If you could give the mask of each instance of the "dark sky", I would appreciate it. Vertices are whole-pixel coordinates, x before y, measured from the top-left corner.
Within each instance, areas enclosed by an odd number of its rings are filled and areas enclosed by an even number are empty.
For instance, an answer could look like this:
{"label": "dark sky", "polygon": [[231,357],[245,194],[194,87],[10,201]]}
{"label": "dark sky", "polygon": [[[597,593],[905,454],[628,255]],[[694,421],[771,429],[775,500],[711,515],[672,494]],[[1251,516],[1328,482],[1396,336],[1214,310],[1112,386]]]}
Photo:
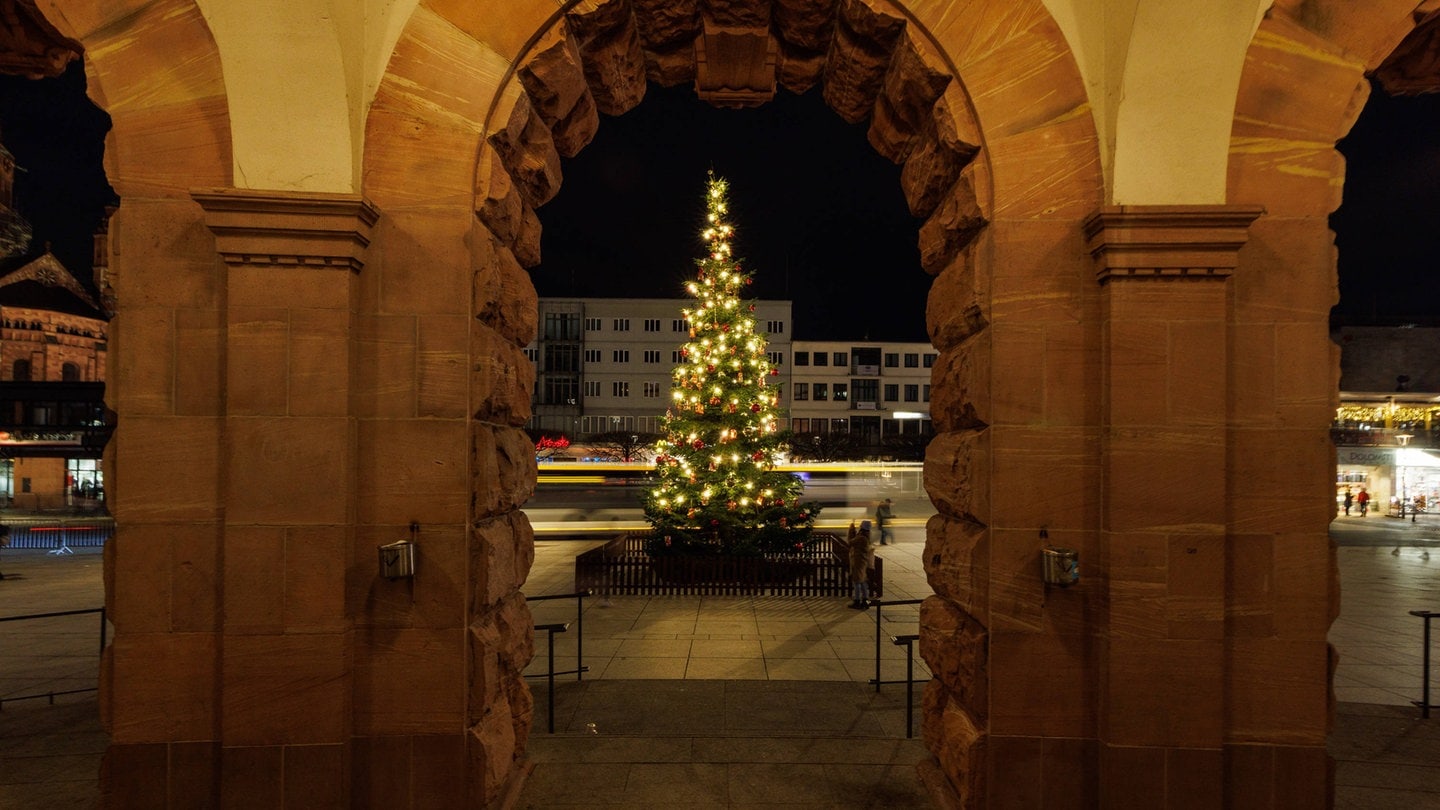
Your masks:
{"label": "dark sky", "polygon": [[[707,169],[730,180],[736,253],[755,276],[754,298],[794,300],[797,338],[924,340],[923,311],[930,278],[920,271],[916,239],[920,222],[909,215],[899,185],[899,167],[880,157],[866,141],[864,124],[847,125],[812,92],[798,97],[781,89],[772,103],[746,110],[720,110],[697,100],[690,87],[661,88],[652,84],[643,103],[621,117],[603,117],[597,136],[576,158],[563,161],[564,182],[558,196],[538,210],[543,224],[542,263],[532,274],[542,296],[681,297],[703,247],[699,238]],[[1393,99],[1376,89],[1352,131],[1338,145],[1348,164],[1343,204],[1331,218],[1339,254],[1340,303],[1332,315],[1338,325],[1440,325],[1440,273],[1432,268],[1440,251],[1440,94]],[[102,149],[110,118],[86,99],[84,72],[76,62],[62,77],[40,81],[0,75],[0,131],[22,170],[16,177],[16,205],[33,224],[36,254],[47,244],[83,283],[90,284],[91,235],[113,193],[103,174]]]}
{"label": "dark sky", "polygon": [[1407,323],[1440,327],[1440,215],[1440,94],[1392,98],[1373,85],[1370,99],[1352,130],[1337,146],[1346,159],[1346,177],[1342,205],[1330,218],[1338,249],[1340,303],[1331,314],[1336,325],[1397,325]]}
{"label": "dark sky", "polygon": [[931,278],[920,269],[917,240],[920,221],[909,214],[899,182],[900,167],[881,157],[867,142],[865,125],[849,125],[827,108],[816,90],[799,97],[781,89],[773,102],[748,110],[719,109],[698,100],[690,86],[664,88],[651,84],[643,103],[620,117],[603,117],[596,138],[577,157],[563,161],[563,184],[558,196],[537,210],[543,224],[542,263],[532,274],[541,296],[626,297],[684,297],[683,283],[693,277],[704,247],[701,238],[707,169],[729,180],[735,254],[755,279],[751,297],[794,301],[794,339],[926,340],[923,309]]}
{"label": "dark sky", "polygon": [[78,59],[59,78],[35,80],[0,74],[0,137],[16,159],[15,206],[33,227],[32,255],[39,255],[50,242],[52,252],[85,286],[92,287],[93,235],[102,218],[105,205],[115,198],[103,170],[104,138],[110,127],[110,118],[85,96],[85,75]]}

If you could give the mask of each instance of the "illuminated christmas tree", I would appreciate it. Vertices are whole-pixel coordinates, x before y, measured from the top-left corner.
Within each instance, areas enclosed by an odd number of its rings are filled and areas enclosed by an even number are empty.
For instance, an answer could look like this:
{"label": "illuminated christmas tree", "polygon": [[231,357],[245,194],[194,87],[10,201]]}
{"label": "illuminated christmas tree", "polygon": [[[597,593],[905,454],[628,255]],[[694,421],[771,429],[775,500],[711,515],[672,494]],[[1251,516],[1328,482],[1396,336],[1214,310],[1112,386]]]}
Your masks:
{"label": "illuminated christmas tree", "polygon": [[768,360],[766,335],[755,327],[754,304],[741,300],[741,291],[753,281],[730,252],[734,230],[727,220],[727,182],[710,175],[707,192],[706,257],[697,261],[697,277],[685,286],[696,305],[681,311],[689,323],[689,340],[680,350],[681,363],[673,370],[672,402],[662,422],[663,438],[657,443],[655,483],[645,496],[645,514],[655,530],[650,546],[651,553],[692,553],[762,554],[795,550],[808,542],[819,507],[798,501],[804,484],[793,475],[773,469],[781,446],[780,390],[772,381],[779,373]]}

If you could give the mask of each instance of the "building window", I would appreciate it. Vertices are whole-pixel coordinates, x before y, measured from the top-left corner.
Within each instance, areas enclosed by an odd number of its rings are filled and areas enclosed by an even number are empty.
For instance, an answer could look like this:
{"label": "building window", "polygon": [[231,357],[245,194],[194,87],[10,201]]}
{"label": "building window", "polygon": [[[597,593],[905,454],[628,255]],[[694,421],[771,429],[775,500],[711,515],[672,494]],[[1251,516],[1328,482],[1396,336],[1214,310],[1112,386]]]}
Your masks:
{"label": "building window", "polygon": [[833,355],[833,366],[839,368],[845,367],[848,363],[848,355],[844,352],[835,352]]}
{"label": "building window", "polygon": [[616,363],[629,363],[629,350],[617,350],[612,351],[612,361]]}
{"label": "building window", "polygon": [[828,354],[824,352],[818,352],[818,351],[813,354],[814,362],[815,367],[824,367],[828,365]]}
{"label": "building window", "polygon": [[590,332],[599,332],[602,328],[602,322],[601,318],[595,317],[587,317],[585,320],[585,331]]}
{"label": "building window", "polygon": [[904,390],[906,402],[917,402],[919,398],[919,388],[918,384],[906,384]]}
{"label": "building window", "polygon": [[545,317],[543,337],[547,340],[580,340],[580,320],[578,315],[565,313],[546,313]]}
{"label": "building window", "polygon": [[899,396],[899,389],[898,384],[886,384],[883,389],[884,397],[884,401],[889,402],[894,402],[898,400]]}
{"label": "building window", "polygon": [[833,400],[838,402],[843,401],[848,401],[848,386],[844,383],[835,383],[833,386]]}
{"label": "building window", "polygon": [[62,365],[62,381],[69,382],[77,382],[81,380],[79,367],[73,363],[67,362]]}
{"label": "building window", "polygon": [[884,356],[884,366],[888,368],[894,368],[899,367],[899,353],[886,353]]}
{"label": "building window", "polygon": [[31,364],[29,360],[22,360],[14,361],[12,379],[15,381],[31,381]]}
{"label": "building window", "polygon": [[644,320],[644,331],[649,332],[659,332],[661,327],[661,319],[657,318]]}
{"label": "building window", "polygon": [[525,347],[524,352],[527,359],[532,363],[538,362],[539,352],[537,347]]}
{"label": "building window", "polygon": [[906,353],[904,356],[904,366],[907,368],[915,368],[919,367],[919,357],[918,353]]}
{"label": "building window", "polygon": [[585,383],[585,393],[587,397],[599,397],[601,393],[601,386],[599,381],[595,381],[587,380]]}
{"label": "building window", "polygon": [[584,358],[586,363],[597,363],[601,361],[601,350],[597,349],[586,349],[584,353]]}
{"label": "building window", "polygon": [[767,357],[772,365],[779,366],[784,365],[784,353],[778,352],[767,352]]}
{"label": "building window", "polygon": [[661,362],[661,350],[644,350],[644,362],[657,364]]}
{"label": "building window", "polygon": [[628,398],[629,394],[629,383],[626,381],[614,381],[612,384],[612,396],[619,398]]}
{"label": "building window", "polygon": [[828,401],[828,384],[824,383],[815,383],[813,387],[815,401]]}
{"label": "building window", "polygon": [[575,373],[579,371],[580,350],[578,345],[572,344],[559,344],[551,343],[544,346],[545,362],[545,371],[552,372],[570,372]]}
{"label": "building window", "polygon": [[766,331],[771,334],[784,334],[784,321],[780,320],[767,321]]}
{"label": "building window", "polygon": [[628,318],[617,318],[613,320],[613,330],[619,332],[628,332],[630,329],[630,323]]}
{"label": "building window", "polygon": [[578,382],[574,377],[562,376],[545,376],[542,390],[543,396],[542,404],[563,405],[573,405],[578,404]]}
{"label": "building window", "polygon": [[793,401],[808,401],[809,395],[809,385],[806,383],[795,383],[793,391]]}
{"label": "building window", "polygon": [[672,353],[672,358],[671,362],[677,365],[681,362],[682,358],[679,350],[673,350]]}
{"label": "building window", "polygon": [[689,332],[689,325],[688,320],[682,319],[674,319],[672,322],[672,332]]}
{"label": "building window", "polygon": [[809,366],[809,352],[794,352],[794,365],[799,366]]}
{"label": "building window", "polygon": [[923,353],[923,368],[932,368],[937,360],[937,353]]}
{"label": "building window", "polygon": [[644,397],[654,398],[661,396],[661,383],[648,381],[643,383],[644,388],[643,393]]}
{"label": "building window", "polygon": [[931,384],[924,384],[922,392],[922,401],[928,403],[931,399]]}

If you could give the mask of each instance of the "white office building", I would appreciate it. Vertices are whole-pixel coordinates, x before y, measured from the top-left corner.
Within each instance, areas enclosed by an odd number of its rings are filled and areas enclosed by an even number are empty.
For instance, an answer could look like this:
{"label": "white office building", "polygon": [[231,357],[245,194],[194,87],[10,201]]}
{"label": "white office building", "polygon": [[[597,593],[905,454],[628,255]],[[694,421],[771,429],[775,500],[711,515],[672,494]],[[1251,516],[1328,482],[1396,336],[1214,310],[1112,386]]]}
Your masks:
{"label": "white office building", "polygon": [[[526,351],[538,369],[530,427],[579,439],[609,432],[656,433],[669,400],[672,369],[680,363],[679,350],[689,339],[689,326],[681,312],[694,303],[688,299],[540,298],[539,336]],[[756,301],[755,318],[767,336],[769,357],[778,370],[782,407],[789,410],[789,428],[800,434],[852,433],[862,445],[879,446],[887,437],[929,434],[930,373],[938,354],[929,343],[914,342],[794,340],[790,301]]]}

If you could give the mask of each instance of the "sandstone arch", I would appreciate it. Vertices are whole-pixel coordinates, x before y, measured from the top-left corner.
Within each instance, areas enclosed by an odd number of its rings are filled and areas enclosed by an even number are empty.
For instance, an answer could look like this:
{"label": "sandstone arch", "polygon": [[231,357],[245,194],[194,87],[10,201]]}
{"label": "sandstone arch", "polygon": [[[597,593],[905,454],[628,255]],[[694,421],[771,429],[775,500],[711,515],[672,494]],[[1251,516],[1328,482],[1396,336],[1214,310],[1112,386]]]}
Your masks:
{"label": "sandstone arch", "polygon": [[[114,118],[106,165],[123,202],[114,224],[117,316],[110,397],[122,420],[108,462],[120,534],[107,566],[108,598],[119,636],[107,654],[103,710],[114,739],[107,790],[121,799],[167,785],[171,796],[281,796],[287,773],[355,803],[403,803],[381,771],[350,764],[386,761],[422,783],[464,771],[476,802],[502,794],[528,731],[528,697],[512,685],[531,642],[516,594],[527,569],[528,528],[515,511],[533,474],[522,438],[527,367],[517,350],[533,331],[533,205],[525,198],[560,180],[548,161],[500,172],[486,120],[514,121],[522,85],[503,81],[556,10],[552,2],[508,2],[503,20],[460,0],[424,2],[407,19],[366,117],[361,190],[381,210],[359,275],[278,277],[291,287],[235,286],[191,188],[235,189],[226,82],[205,18],[189,0],[114,2],[45,3],[50,20],[85,46],[92,95]],[[1126,719],[1097,697],[1099,668],[1086,622],[1104,619],[1099,604],[1076,616],[1046,608],[1031,565],[1039,527],[1098,561],[1105,499],[1092,485],[1101,468],[1098,348],[1102,301],[1079,224],[1105,200],[1093,120],[1064,39],[1040,3],[868,4],[865,13],[915,17],[964,81],[977,129],[958,138],[982,147],[968,167],[985,228],[938,268],[927,319],[944,359],[944,436],[927,469],[931,494],[945,506],[926,543],[937,581],[962,583],[926,617],[929,649],[945,653],[946,689],[932,691],[926,737],[951,780],[981,804],[987,761],[1039,789],[1096,763],[1097,727]],[[1225,532],[1287,575],[1268,591],[1238,567],[1225,573],[1225,612],[1255,630],[1229,638],[1222,746],[1190,755],[1151,739],[1133,762],[1104,759],[1105,772],[1154,773],[1155,761],[1210,778],[1235,798],[1289,780],[1322,785],[1325,722],[1324,627],[1334,606],[1333,577],[1311,567],[1324,534],[1318,486],[1334,384],[1321,313],[1334,293],[1323,215],[1335,205],[1342,170],[1332,149],[1364,99],[1360,78],[1412,27],[1408,8],[1356,9],[1328,2],[1276,4],[1250,46],[1232,138],[1228,201],[1266,206],[1231,284],[1235,303],[1222,331],[1235,342],[1223,439],[1240,472]],[[325,509],[325,520],[287,508],[289,478],[233,480],[251,462],[279,452],[315,427],[344,454],[345,467],[386,469],[303,493]],[[334,365],[316,369],[282,410],[244,385],[249,364],[275,356],[277,322],[291,337],[345,347]],[[411,602],[365,578],[376,545],[403,529],[413,511],[425,516],[427,552],[450,576],[421,582]],[[246,561],[277,550],[295,555],[280,570],[323,596],[307,601]],[[284,696],[255,691],[274,656],[287,656],[296,674]],[[323,328],[301,329],[300,294],[329,297]],[[578,117],[558,139],[536,111],[535,141],[577,145]],[[1166,787],[1106,779],[1104,790],[1160,796]],[[564,68],[570,46],[558,37],[535,42]],[[779,1],[791,22],[829,4]],[[1216,763],[1223,755],[1259,765],[1237,776]],[[686,5],[632,0],[635,16]],[[323,199],[276,196],[312,215]],[[1028,694],[1048,690],[1054,705],[1027,710]],[[1042,476],[1049,484],[1037,497],[1020,485]],[[321,425],[305,409],[344,414]],[[1293,84],[1296,64],[1316,80]],[[1291,477],[1274,459],[1294,458]]]}

